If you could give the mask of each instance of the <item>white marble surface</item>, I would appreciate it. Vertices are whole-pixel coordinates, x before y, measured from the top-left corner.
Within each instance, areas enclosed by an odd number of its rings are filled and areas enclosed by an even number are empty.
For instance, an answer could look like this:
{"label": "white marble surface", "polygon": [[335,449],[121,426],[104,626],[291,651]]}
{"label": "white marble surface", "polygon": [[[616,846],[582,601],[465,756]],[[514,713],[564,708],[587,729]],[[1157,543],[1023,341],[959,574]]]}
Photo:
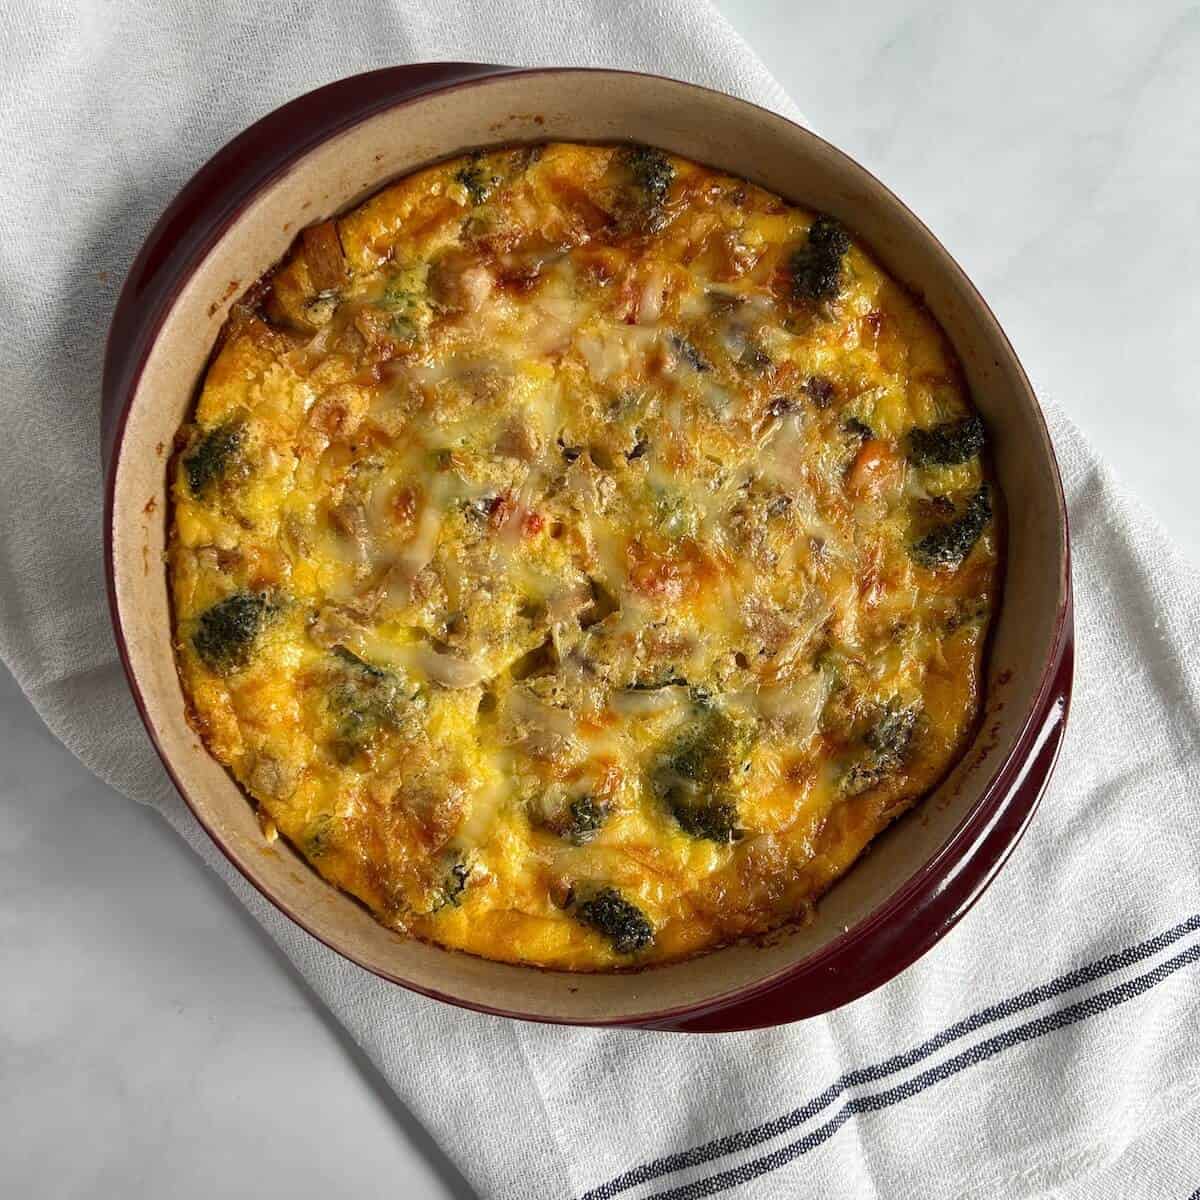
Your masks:
{"label": "white marble surface", "polygon": [[[824,133],[872,168],[926,219],[989,297],[1040,389],[1066,407],[1198,563],[1200,531],[1190,485],[1200,425],[1192,365],[1200,307],[1200,238],[1196,237],[1200,168],[1194,114],[1200,91],[1200,12],[1193,3],[1093,4],[862,2],[852,6],[720,0],[721,8]],[[325,1196],[449,1197],[470,1194],[451,1166],[400,1108],[253,921],[155,814],[107,791],[51,739],[5,673],[0,676],[0,1194],[77,1197]]]}

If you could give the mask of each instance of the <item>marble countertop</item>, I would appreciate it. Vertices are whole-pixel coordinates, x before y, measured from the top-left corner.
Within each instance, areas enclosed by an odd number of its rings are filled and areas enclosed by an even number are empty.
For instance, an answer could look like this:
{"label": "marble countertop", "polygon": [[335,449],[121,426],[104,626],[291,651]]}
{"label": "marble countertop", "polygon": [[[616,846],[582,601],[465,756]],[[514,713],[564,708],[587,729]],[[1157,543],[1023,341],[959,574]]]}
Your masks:
{"label": "marble countertop", "polygon": [[[766,0],[719,0],[719,6],[821,131],[881,176],[929,223],[988,296],[1041,392],[1069,412],[1196,563],[1200,563],[1200,524],[1189,488],[1191,450],[1200,440],[1200,407],[1193,399],[1194,324],[1200,309],[1200,242],[1194,230],[1200,159],[1193,119],[1200,54],[1200,19],[1193,4],[1162,0],[1153,5],[878,4],[799,6]],[[0,670],[0,1172],[0,1195],[36,1179],[39,1197],[327,1195],[335,1167],[338,1195],[445,1198],[472,1195],[454,1169],[402,1108],[238,902],[157,815],[109,792],[47,733],[8,675]]]}

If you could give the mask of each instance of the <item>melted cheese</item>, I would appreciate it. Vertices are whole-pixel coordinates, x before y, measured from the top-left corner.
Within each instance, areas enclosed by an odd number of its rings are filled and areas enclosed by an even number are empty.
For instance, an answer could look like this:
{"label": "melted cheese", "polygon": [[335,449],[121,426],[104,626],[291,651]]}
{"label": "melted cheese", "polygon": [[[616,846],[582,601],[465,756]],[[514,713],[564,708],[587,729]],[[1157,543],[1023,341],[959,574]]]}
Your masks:
{"label": "melted cheese", "polygon": [[498,959],[588,971],[679,958],[801,918],[879,830],[928,790],[960,754],[978,713],[982,651],[997,596],[997,533],[985,514],[940,561],[919,546],[966,524],[988,478],[977,444],[948,464],[913,452],[912,431],[954,426],[972,413],[952,352],[927,313],[854,242],[832,254],[833,285],[809,295],[799,278],[814,216],[746,183],[653,151],[557,145],[463,158],[414,175],[301,237],[288,260],[233,313],[175,460],[170,558],[180,672],[199,731],[276,827],[332,882],[363,900],[382,921],[416,936]]}

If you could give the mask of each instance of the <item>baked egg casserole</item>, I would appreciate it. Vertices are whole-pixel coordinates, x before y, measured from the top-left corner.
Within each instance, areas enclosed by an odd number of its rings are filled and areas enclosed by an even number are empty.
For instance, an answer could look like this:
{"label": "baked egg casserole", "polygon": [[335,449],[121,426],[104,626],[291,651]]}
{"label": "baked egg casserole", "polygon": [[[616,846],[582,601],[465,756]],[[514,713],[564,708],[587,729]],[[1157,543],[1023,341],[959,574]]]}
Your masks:
{"label": "baked egg casserole", "polygon": [[883,828],[937,785],[963,753],[980,715],[985,644],[999,597],[999,497],[987,464],[986,434],[948,342],[927,311],[841,226],[744,181],[649,147],[552,144],[467,155],[408,176],[345,214],[301,231],[288,257],[234,305],[172,459],[168,563],[179,673],[194,728],[255,802],[268,840],[281,833],[319,872],[399,932],[493,959],[582,972],[678,960],[811,917],[814,903]]}

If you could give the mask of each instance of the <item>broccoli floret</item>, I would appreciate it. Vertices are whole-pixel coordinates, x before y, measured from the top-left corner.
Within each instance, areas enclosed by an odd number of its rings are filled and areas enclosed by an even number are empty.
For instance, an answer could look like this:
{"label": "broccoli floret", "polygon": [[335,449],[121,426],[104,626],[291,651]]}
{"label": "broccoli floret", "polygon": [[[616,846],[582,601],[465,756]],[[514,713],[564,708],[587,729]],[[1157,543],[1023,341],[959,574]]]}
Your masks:
{"label": "broccoli floret", "polygon": [[714,799],[709,797],[698,803],[690,800],[672,803],[672,812],[681,829],[692,837],[720,843],[731,843],[744,837],[744,831],[740,828],[737,808],[731,801]]}
{"label": "broccoli floret", "polygon": [[194,648],[205,666],[215,674],[226,675],[245,667],[249,662],[254,643],[264,626],[283,608],[279,600],[267,592],[244,592],[235,593],[218,602],[201,614],[193,639]]}
{"label": "broccoli floret", "polygon": [[732,782],[744,766],[750,747],[748,732],[722,712],[706,703],[698,704],[698,718],[660,760],[653,774],[652,785],[682,829],[691,836],[723,843],[735,841],[742,837],[736,805],[731,794]]}
{"label": "broccoli floret", "polygon": [[665,155],[655,148],[640,145],[627,147],[620,151],[616,160],[625,173],[627,181],[620,189],[616,215],[623,226],[635,232],[654,233],[665,223],[665,204],[674,175],[674,169]]}
{"label": "broccoli floret", "polygon": [[596,800],[590,796],[580,796],[571,801],[567,811],[568,819],[561,832],[561,836],[576,845],[580,845],[590,840],[603,826],[611,814],[610,806]]}
{"label": "broccoli floret", "polygon": [[741,758],[742,742],[732,721],[718,710],[708,710],[708,714],[691,729],[675,746],[669,760],[670,769],[687,780],[700,784],[728,782],[732,775],[734,758]]}
{"label": "broccoli floret", "polygon": [[391,315],[389,328],[392,335],[406,342],[416,342],[429,320],[427,297],[428,265],[421,262],[403,267],[390,277],[377,303]]}
{"label": "broccoli floret", "polygon": [[420,310],[418,297],[412,293],[405,292],[397,288],[390,288],[384,293],[383,306],[389,309],[391,314],[388,329],[393,336],[404,342],[415,342],[419,336],[420,330],[418,319]]}
{"label": "broccoli floret", "polygon": [[908,458],[915,466],[952,465],[964,462],[978,454],[986,442],[986,430],[978,414],[972,414],[959,420],[942,423],[929,429],[913,429],[908,436]]}
{"label": "broccoli floret", "polygon": [[455,861],[446,874],[443,880],[440,891],[433,905],[433,912],[446,906],[460,907],[462,893],[466,890],[471,872],[470,866],[460,859]]}
{"label": "broccoli floret", "polygon": [[962,515],[932,530],[910,546],[910,554],[918,564],[929,569],[943,567],[956,568],[966,558],[991,519],[992,511],[989,488],[985,483],[970,499]]}
{"label": "broccoli floret", "polygon": [[622,153],[622,160],[629,170],[633,180],[654,207],[659,207],[665,202],[674,174],[674,169],[663,152],[653,147],[638,145],[625,148]]}
{"label": "broccoli floret", "polygon": [[910,744],[918,713],[917,706],[902,707],[892,702],[880,719],[864,736],[864,741],[880,761],[899,762]]}
{"label": "broccoli floret", "polygon": [[808,232],[807,241],[793,253],[790,262],[790,271],[793,297],[798,300],[822,301],[834,298],[839,293],[841,282],[842,258],[851,245],[849,236],[839,223],[830,217],[821,215],[814,220]]}
{"label": "broccoli floret", "polygon": [[853,795],[875,786],[902,764],[907,756],[920,713],[919,705],[901,706],[894,701],[889,704],[880,718],[864,735],[862,756],[851,766],[843,781],[846,792]]}
{"label": "broccoli floret", "polygon": [[455,180],[464,186],[473,204],[477,205],[486,201],[495,187],[500,182],[499,178],[486,172],[481,161],[482,156],[476,153],[455,175]]}
{"label": "broccoli floret", "polygon": [[363,660],[339,645],[333,651],[337,665],[332,683],[327,694],[327,704],[334,723],[334,737],[330,748],[340,762],[349,762],[356,753],[382,730],[395,727],[399,720],[402,704],[408,697],[397,676]]}
{"label": "broccoli floret", "polygon": [[613,812],[611,806],[587,794],[570,799],[544,798],[530,805],[530,817],[534,824],[544,827],[558,837],[576,846],[580,846],[591,840],[607,821]]}
{"label": "broccoli floret", "polygon": [[577,920],[607,937],[616,951],[621,954],[631,955],[652,944],[654,939],[653,926],[638,907],[626,899],[614,887],[603,887],[588,898],[576,903],[572,911]]}
{"label": "broccoli floret", "polygon": [[386,285],[380,299],[381,306],[392,310],[403,311],[417,304],[420,298],[417,292],[400,280],[393,280]]}
{"label": "broccoli floret", "polygon": [[183,459],[183,466],[192,494],[198,497],[215,482],[222,478],[243,445],[244,437],[244,428],[240,421],[231,421],[218,426],[206,433],[190,452]]}

